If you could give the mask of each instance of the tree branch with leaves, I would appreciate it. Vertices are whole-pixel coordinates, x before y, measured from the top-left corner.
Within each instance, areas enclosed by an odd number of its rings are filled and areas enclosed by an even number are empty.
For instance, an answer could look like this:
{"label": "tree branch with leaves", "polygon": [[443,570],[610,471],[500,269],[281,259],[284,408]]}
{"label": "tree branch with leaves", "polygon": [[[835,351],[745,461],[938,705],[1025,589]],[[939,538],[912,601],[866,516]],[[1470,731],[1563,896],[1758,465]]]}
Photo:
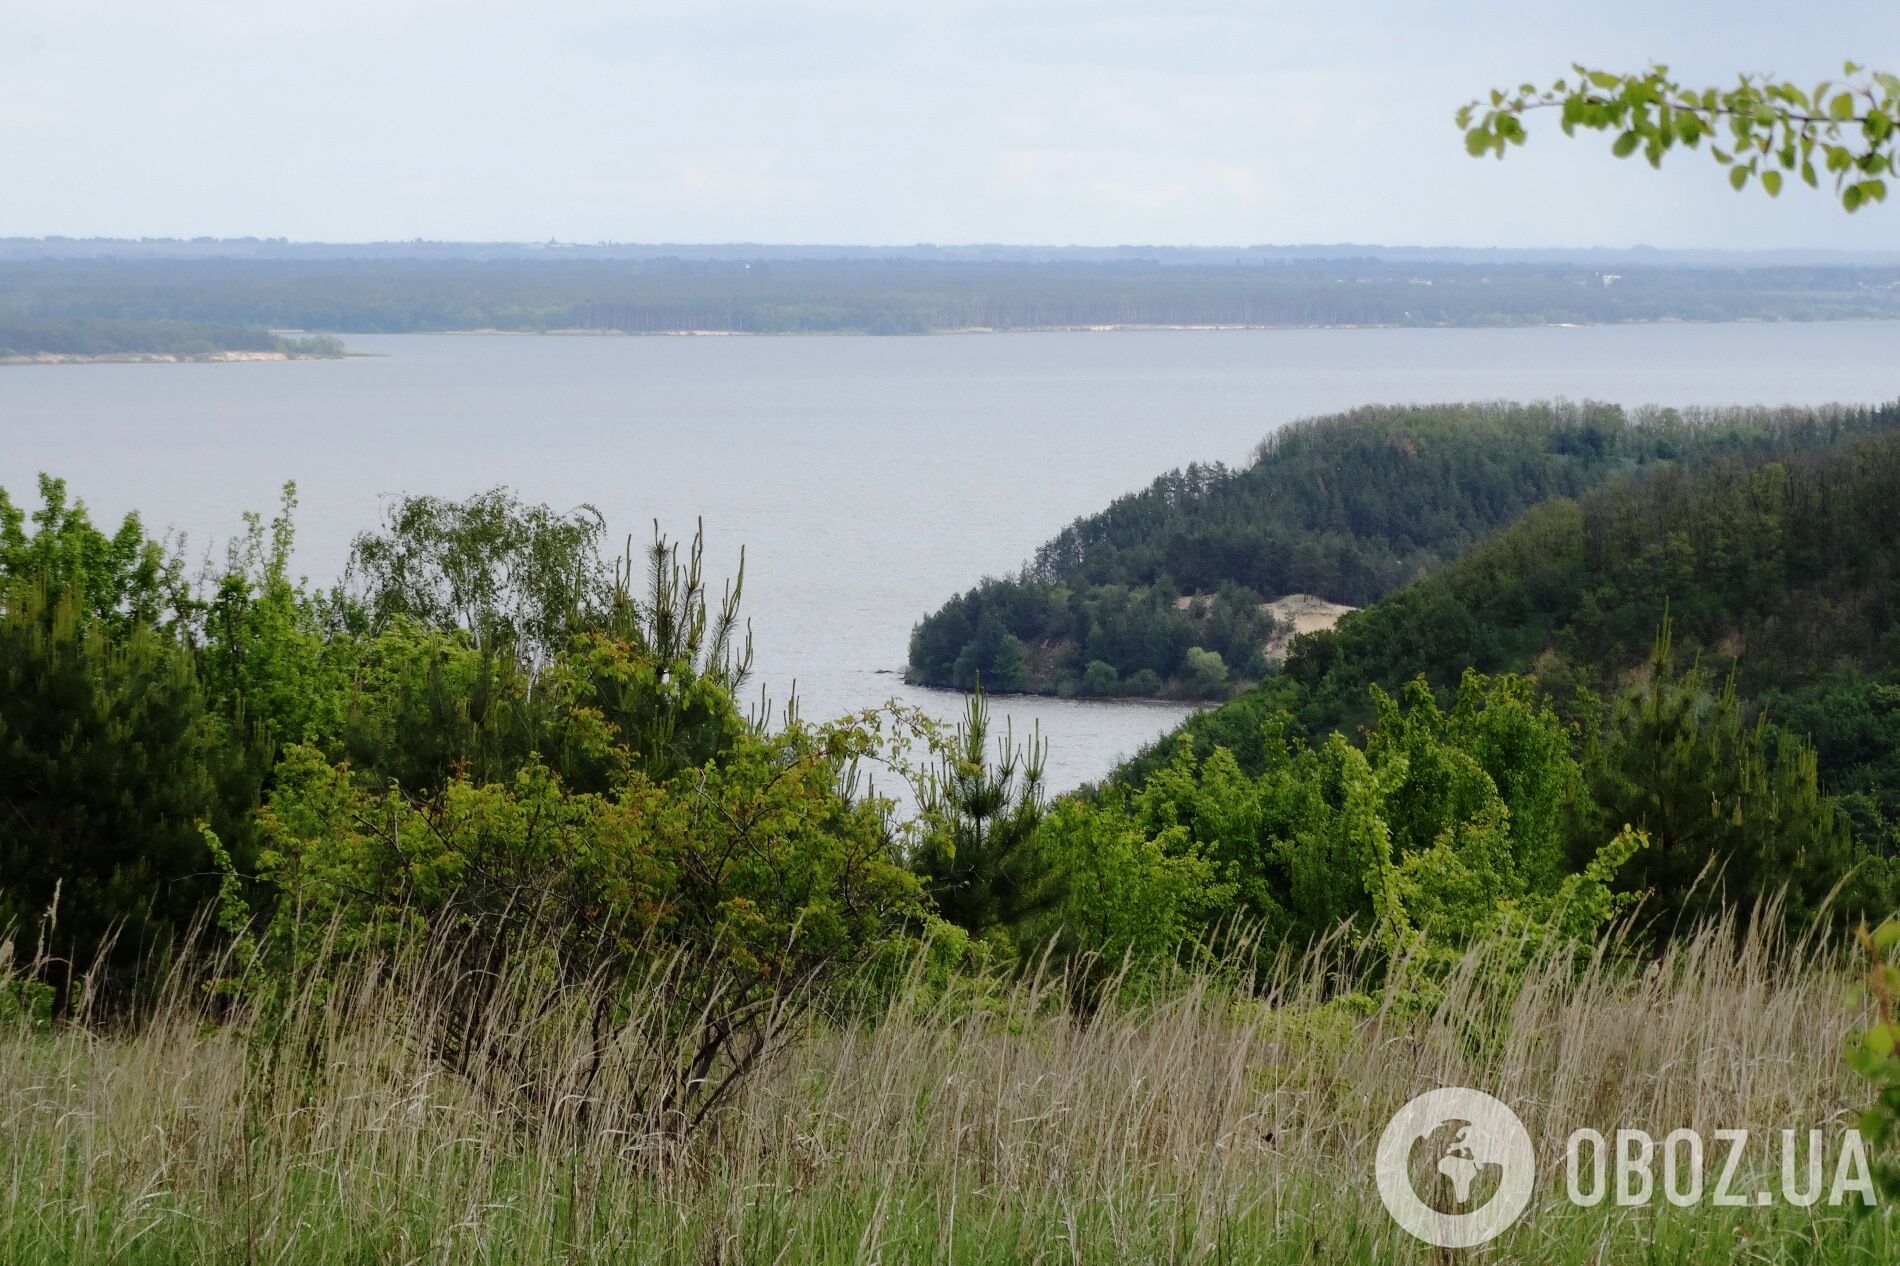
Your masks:
{"label": "tree branch with leaves", "polygon": [[1840,80],[1823,80],[1810,90],[1767,75],[1741,75],[1734,87],[1694,89],[1672,78],[1667,65],[1655,64],[1642,74],[1619,74],[1574,65],[1575,78],[1559,79],[1543,90],[1528,82],[1463,106],[1455,117],[1471,156],[1503,155],[1527,139],[1526,117],[1540,111],[1558,111],[1564,134],[1574,136],[1579,128],[1616,135],[1611,152],[1622,159],[1640,151],[1654,168],[1672,148],[1705,149],[1728,173],[1729,184],[1739,192],[1754,178],[1770,196],[1777,196],[1789,178],[1817,187],[1828,177],[1845,210],[1852,212],[1870,202],[1885,202],[1889,178],[1896,173],[1896,129],[1900,127],[1900,75],[1871,71],[1849,61]]}

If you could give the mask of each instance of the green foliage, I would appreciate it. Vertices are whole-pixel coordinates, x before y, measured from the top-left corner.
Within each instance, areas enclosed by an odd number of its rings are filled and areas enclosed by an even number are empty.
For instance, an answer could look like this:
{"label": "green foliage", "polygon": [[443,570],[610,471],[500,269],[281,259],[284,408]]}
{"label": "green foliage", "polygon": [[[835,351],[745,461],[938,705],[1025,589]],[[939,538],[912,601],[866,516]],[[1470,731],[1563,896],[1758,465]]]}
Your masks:
{"label": "green foliage", "polygon": [[50,1030],[56,993],[52,986],[39,981],[13,976],[0,975],[0,1029],[11,1027],[24,1027],[36,1033],[44,1033]]}
{"label": "green foliage", "polygon": [[[631,770],[606,793],[573,791],[545,764],[524,764],[507,783],[477,783],[458,775],[431,797],[372,789],[310,748],[291,749],[265,812],[264,873],[281,891],[272,950],[296,968],[422,935],[472,974],[458,1031],[479,1029],[495,999],[483,980],[530,962],[552,1005],[593,980],[663,988],[668,1001],[660,1032],[671,1074],[654,1083],[613,1087],[681,1132],[697,1126],[786,1035],[790,1021],[887,949],[922,912],[916,883],[895,856],[885,805],[846,794],[850,767],[876,750],[876,734],[849,723],[811,728],[796,722],[773,736],[742,729],[717,761],[657,780]],[[450,1043],[443,1056],[482,1081],[506,1081],[523,1070],[494,1065],[494,1053]]]}
{"label": "green foliage", "polygon": [[1589,753],[1590,808],[1586,822],[1634,824],[1653,842],[1626,873],[1627,880],[1647,897],[1647,912],[1665,927],[1695,920],[1722,906],[1781,895],[1791,916],[1805,921],[1845,884],[1839,900],[1852,913],[1880,907],[1893,897],[1889,864],[1857,848],[1846,823],[1821,788],[1814,750],[1797,736],[1785,734],[1771,745],[1766,713],[1747,721],[1732,674],[1719,687],[1699,665],[1682,672],[1675,664],[1666,623],[1644,680],[1620,697],[1603,735]]}
{"label": "green foliage", "polygon": [[1029,949],[1053,944],[1064,957],[1094,955],[1106,972],[1127,967],[1142,975],[1171,960],[1232,914],[1237,885],[1227,882],[1207,849],[1178,824],[1153,833],[1119,806],[1066,798],[1056,802],[1041,828],[1036,845],[1050,869],[1061,877],[1060,900],[1022,920],[1017,937]]}
{"label": "green foliage", "polygon": [[1900,918],[1889,918],[1870,933],[1863,925],[1856,935],[1868,958],[1866,989],[1872,1004],[1872,1020],[1845,1056],[1847,1063],[1873,1086],[1877,1098],[1862,1114],[1858,1125],[1863,1138],[1874,1151],[1873,1178],[1888,1201],[1900,1196],[1900,1052],[1900,1011],[1896,1011],[1896,998],[1900,996],[1900,967],[1894,966],[1894,948],[1900,945]]}
{"label": "green foliage", "polygon": [[264,748],[208,700],[187,652],[164,634],[141,626],[116,634],[107,621],[87,618],[71,590],[50,597],[42,588],[14,581],[0,613],[0,809],[7,825],[0,835],[0,928],[37,929],[62,982],[111,945],[111,963],[122,967],[173,942],[218,886],[200,824],[209,823],[245,863],[252,834],[247,820],[269,759]]}
{"label": "green foliage", "polygon": [[102,621],[117,631],[156,623],[166,611],[174,575],[158,543],[147,538],[137,514],[128,514],[110,537],[94,527],[83,502],[69,501],[65,481],[42,474],[39,480],[40,508],[29,517],[0,488],[0,584],[11,590],[37,588],[52,596],[71,592],[80,618]]}
{"label": "green foliage", "polygon": [[600,613],[610,600],[599,550],[605,523],[591,506],[563,515],[543,506],[526,506],[505,489],[497,488],[457,503],[430,496],[401,496],[388,507],[383,531],[359,534],[352,548],[349,579],[367,612],[372,629],[384,629],[403,616],[432,627],[464,629],[484,653],[519,655],[533,662],[546,662],[562,649],[570,633]]}
{"label": "green foliage", "polygon": [[212,823],[247,862],[253,836],[248,819],[270,758],[257,730],[206,692],[189,645],[195,609],[175,567],[130,514],[110,537],[94,527],[83,504],[69,500],[63,481],[41,476],[41,507],[29,517],[0,490],[0,821],[0,937],[9,929],[39,940],[38,966],[61,990],[101,957],[115,970],[170,946],[214,889],[202,827]]}
{"label": "green foliage", "polygon": [[1155,956],[1161,946],[1205,936],[1236,914],[1271,946],[1316,942],[1347,921],[1388,954],[1458,947],[1509,922],[1582,940],[1620,907],[1609,878],[1637,846],[1626,833],[1589,852],[1575,875],[1563,864],[1564,832],[1583,785],[1569,732],[1526,679],[1466,674],[1450,710],[1441,709],[1423,681],[1409,685],[1401,701],[1374,690],[1378,719],[1361,750],[1336,733],[1317,747],[1287,735],[1285,717],[1268,723],[1263,768],[1250,775],[1225,748],[1199,759],[1188,742],[1177,743],[1171,760],[1133,790],[1112,788],[1090,805],[1066,806],[1045,824],[1043,849],[1062,861],[1069,894],[1055,913],[1073,943],[1111,955]]}
{"label": "green foliage", "polygon": [[[687,554],[656,538],[643,593],[634,593],[631,557],[609,577],[592,560],[589,528],[500,496],[477,499],[477,513],[405,519],[399,547],[371,551],[394,582],[373,587],[369,607],[389,610],[380,628],[355,641],[355,669],[340,729],[325,742],[288,749],[261,821],[269,844],[261,863],[278,901],[268,950],[281,973],[317,970],[358,951],[448,953],[456,971],[533,981],[546,1000],[516,999],[543,1016],[589,984],[660,989],[667,1005],[651,1020],[659,1064],[613,1090],[680,1133],[692,1129],[777,1046],[805,1008],[828,1001],[926,914],[914,878],[901,866],[884,802],[855,794],[853,771],[877,751],[878,730],[854,721],[811,727],[793,718],[771,735],[743,716],[732,694],[744,678],[750,650],[738,647],[737,584],[716,608],[707,601],[698,537]],[[500,1049],[447,1040],[442,1056],[499,1094],[532,1074],[528,1038]],[[474,986],[448,1000],[465,1032],[493,1019],[494,991]],[[602,1043],[625,1018],[603,1012],[595,1027]]]}
{"label": "green foliage", "polygon": [[207,579],[208,598],[187,604],[199,646],[197,667],[212,697],[229,714],[263,726],[275,745],[316,741],[337,734],[344,726],[353,676],[359,669],[360,646],[343,633],[352,615],[337,596],[310,592],[305,583],[289,574],[294,540],[295,484],[284,485],[279,512],[267,526],[256,513],[245,514],[242,534],[229,544],[223,571]]}
{"label": "green foliage", "polygon": [[450,785],[509,785],[527,769],[546,769],[566,787],[606,796],[638,776],[657,782],[727,761],[751,731],[734,698],[750,659],[739,632],[737,585],[716,608],[706,600],[698,538],[687,555],[657,537],[638,578],[631,555],[614,567],[599,558],[597,517],[559,515],[496,491],[460,504],[410,499],[392,509],[389,532],[360,540],[355,575],[363,596],[316,592],[290,574],[295,489],[269,524],[254,515],[195,597],[131,516],[115,537],[99,533],[57,480],[42,480],[42,509],[30,518],[0,494],[0,804],[15,827],[0,842],[0,923],[37,928],[58,895],[57,917],[44,920],[61,961],[83,967],[118,933],[117,965],[169,943],[214,897],[226,913],[255,902],[268,912],[275,892],[249,888],[256,844],[251,814],[279,753],[295,750],[349,770],[351,784],[368,794],[441,795]]}
{"label": "green foliage", "polygon": [[345,345],[341,339],[333,335],[324,334],[299,337],[279,337],[279,346],[291,357],[297,359],[335,359],[345,355]]}
{"label": "green foliage", "polygon": [[1115,695],[1120,684],[1120,675],[1115,666],[1104,660],[1091,660],[1084,673],[1081,692],[1097,697]]}
{"label": "green foliage", "polygon": [[1184,662],[1184,673],[1188,686],[1203,697],[1217,697],[1225,693],[1229,676],[1227,666],[1218,652],[1197,646],[1188,648]]}
{"label": "green foliage", "polygon": [[972,695],[964,718],[948,741],[936,743],[940,764],[920,790],[917,841],[911,862],[935,908],[944,919],[977,937],[1003,932],[1061,899],[1057,873],[1035,838],[1044,813],[1043,778],[1045,747],[1038,734],[1020,748],[1010,732],[998,739],[993,760],[987,701],[980,688]]}
{"label": "green foliage", "polygon": [[658,535],[645,554],[646,575],[638,577],[631,554],[610,567],[594,553],[592,517],[561,518],[544,507],[523,507],[502,492],[444,509],[441,505],[391,514],[409,527],[368,547],[382,581],[368,587],[367,610],[390,613],[348,647],[355,663],[338,726],[324,746],[330,754],[415,791],[442,785],[459,767],[478,780],[505,779],[531,759],[543,759],[571,785],[600,791],[632,769],[660,779],[718,758],[745,722],[735,700],[750,668],[750,642],[738,615],[743,572],[714,606],[703,577],[703,540],[697,533],[686,554]]}
{"label": "green foliage", "polygon": [[1640,151],[1653,167],[1678,145],[1688,149],[1706,148],[1738,192],[1755,176],[1767,194],[1778,196],[1786,176],[1816,187],[1828,176],[1846,211],[1886,199],[1888,178],[1895,173],[1895,132],[1900,123],[1900,76],[1868,70],[1849,62],[1840,81],[1822,80],[1811,89],[1767,76],[1741,75],[1734,87],[1694,89],[1672,78],[1667,66],[1655,65],[1642,74],[1617,74],[1574,65],[1575,79],[1560,79],[1542,91],[1527,82],[1513,91],[1493,90],[1487,102],[1474,102],[1460,109],[1456,120],[1471,155],[1503,154],[1526,140],[1525,115],[1540,110],[1557,109],[1566,136],[1582,129],[1615,134],[1611,152],[1621,159]]}

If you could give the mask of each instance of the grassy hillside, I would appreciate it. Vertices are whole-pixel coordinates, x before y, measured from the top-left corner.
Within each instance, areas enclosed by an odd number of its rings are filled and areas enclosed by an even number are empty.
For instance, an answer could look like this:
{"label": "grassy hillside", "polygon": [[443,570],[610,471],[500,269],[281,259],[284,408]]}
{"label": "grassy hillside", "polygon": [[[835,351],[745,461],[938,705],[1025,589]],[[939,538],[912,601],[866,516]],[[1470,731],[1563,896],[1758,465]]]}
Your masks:
{"label": "grassy hillside", "polygon": [[[977,996],[935,996],[922,973],[876,1013],[802,1029],[716,1131],[684,1140],[586,1084],[590,992],[548,1016],[539,980],[502,977],[485,1024],[470,1034],[443,1003],[466,983],[407,962],[368,964],[333,989],[293,988],[283,1008],[248,1002],[219,1014],[196,971],[184,971],[148,1024],[101,1033],[0,1026],[0,1258],[11,1262],[173,1264],[225,1261],[448,1264],[797,1262],[822,1263],[1218,1262],[1238,1264],[1448,1261],[1395,1228],[1375,1192],[1371,1162],[1384,1121],[1413,1094],[1445,1084],[1485,1086],[1522,1111],[1543,1165],[1529,1214],[1489,1251],[1490,1260],[1584,1266],[1613,1261],[1709,1266],[1746,1259],[1878,1264],[1895,1260],[1895,1220],[1826,1205],[1573,1207],[1555,1170],[1571,1130],[1750,1128],[1734,1191],[1780,1193],[1777,1142],[1782,1128],[1855,1119],[1868,1094],[1841,1060],[1854,1015],[1843,1002],[1854,967],[1841,956],[1725,925],[1684,940],[1658,963],[1668,998],[1613,945],[1584,973],[1566,954],[1538,953],[1508,980],[1487,967],[1496,945],[1474,949],[1424,1007],[1340,994],[1353,972],[1325,955],[1240,980],[1204,971],[1157,1004],[1110,1002],[1084,1018],[1065,1007],[1063,975],[1018,980]],[[526,1065],[518,1084],[485,1085],[446,1072],[434,1054],[447,1036]],[[637,1021],[613,1057],[639,1049]]]}
{"label": "grassy hillside", "polygon": [[1262,648],[1276,630],[1261,603],[1294,592],[1358,606],[1373,602],[1445,564],[1532,507],[1627,476],[1773,458],[1900,426],[1900,409],[1642,411],[1593,404],[1467,405],[1368,408],[1286,427],[1267,439],[1246,468],[1189,466],[1073,524],[1042,547],[1019,577],[986,580],[920,621],[911,638],[910,676],[926,684],[967,688],[980,678],[988,688],[1074,695],[1159,694],[1221,698],[1271,672]]}
{"label": "grassy hillside", "polygon": [[[1481,1085],[1521,1110],[1545,1166],[1576,1130],[1750,1127],[1762,1141],[1737,1175],[1764,1203],[1574,1207],[1548,1166],[1497,1261],[1893,1261],[1894,1219],[1776,1197],[1780,1132],[1818,1130],[1839,1155],[1850,1123],[1866,1120],[1884,1191],[1898,1193],[1891,922],[1856,952],[1842,932],[1900,907],[1892,845],[1857,839],[1819,782],[1813,748],[1747,720],[1735,689],[1642,649],[1668,595],[1683,645],[1738,664],[1750,690],[1791,690],[1877,753],[1894,658],[1900,434],[1858,435],[1860,420],[1830,450],[1657,471],[1545,507],[1295,653],[1289,672],[1199,727],[1155,777],[1045,804],[1037,756],[994,747],[978,699],[955,734],[906,709],[773,726],[738,703],[747,669],[735,596],[710,606],[700,547],[652,543],[644,586],[597,519],[485,493],[461,503],[408,497],[356,542],[347,584],[321,591],[291,579],[294,493],[194,588],[134,515],[109,535],[50,477],[32,506],[0,503],[0,1127],[0,1261],[44,1262],[1437,1261],[1381,1212],[1369,1168],[1391,1113],[1426,1087]],[[911,819],[859,775],[895,765],[920,793]],[[1527,665],[1567,703],[1573,724],[1529,678],[1464,671],[1474,665]],[[1882,823],[1882,767],[1865,760],[1864,825]],[[1764,432],[1785,439],[1836,425],[1811,418]],[[1368,700],[1368,684],[1428,678]]]}

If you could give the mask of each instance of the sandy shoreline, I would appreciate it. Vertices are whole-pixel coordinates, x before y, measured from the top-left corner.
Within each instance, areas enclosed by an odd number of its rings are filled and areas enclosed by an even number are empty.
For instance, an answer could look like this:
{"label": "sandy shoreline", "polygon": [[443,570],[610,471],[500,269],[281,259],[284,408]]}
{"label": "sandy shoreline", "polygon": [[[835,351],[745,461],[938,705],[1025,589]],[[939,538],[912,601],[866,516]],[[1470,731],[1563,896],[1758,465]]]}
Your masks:
{"label": "sandy shoreline", "polygon": [[761,331],[714,329],[630,330],[603,328],[564,328],[545,330],[509,330],[489,328],[413,331],[420,334],[466,336],[524,336],[663,338],[704,337],[894,337],[1053,333],[1190,332],[1294,330],[1346,330],[1400,328],[1440,328],[1403,325],[1357,324],[1321,325],[1237,324],[1138,324],[1132,323],[991,327],[950,327],[905,332],[900,335],[881,335],[862,330],[803,330]]}
{"label": "sandy shoreline", "polygon": [[223,363],[277,362],[293,360],[329,360],[343,357],[302,355],[275,351],[227,350],[201,354],[139,353],[80,354],[43,352],[24,355],[0,356],[0,365],[144,364]]}

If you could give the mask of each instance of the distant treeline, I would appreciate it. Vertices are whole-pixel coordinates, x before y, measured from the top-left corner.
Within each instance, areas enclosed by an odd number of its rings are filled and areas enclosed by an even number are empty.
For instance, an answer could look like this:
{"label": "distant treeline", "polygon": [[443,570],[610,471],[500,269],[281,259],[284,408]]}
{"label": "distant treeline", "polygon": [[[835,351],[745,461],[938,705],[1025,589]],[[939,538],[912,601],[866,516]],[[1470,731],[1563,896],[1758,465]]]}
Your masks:
{"label": "distant treeline", "polygon": [[0,317],[186,320],[247,326],[378,332],[485,329],[552,330],[911,333],[963,329],[1013,329],[1132,325],[1506,325],[1648,321],[1813,320],[1900,317],[1900,266],[1629,267],[1619,275],[1576,264],[1504,264],[1363,259],[1297,259],[1213,265],[1136,260],[976,261],[933,258],[585,259],[552,255],[534,259],[280,259],[56,258],[0,262]]}
{"label": "distant treeline", "polygon": [[326,357],[342,355],[342,343],[331,335],[289,339],[260,327],[207,321],[77,316],[46,318],[0,314],[0,359],[42,356],[79,357],[167,356],[190,359],[230,352],[280,353],[300,357]]}

